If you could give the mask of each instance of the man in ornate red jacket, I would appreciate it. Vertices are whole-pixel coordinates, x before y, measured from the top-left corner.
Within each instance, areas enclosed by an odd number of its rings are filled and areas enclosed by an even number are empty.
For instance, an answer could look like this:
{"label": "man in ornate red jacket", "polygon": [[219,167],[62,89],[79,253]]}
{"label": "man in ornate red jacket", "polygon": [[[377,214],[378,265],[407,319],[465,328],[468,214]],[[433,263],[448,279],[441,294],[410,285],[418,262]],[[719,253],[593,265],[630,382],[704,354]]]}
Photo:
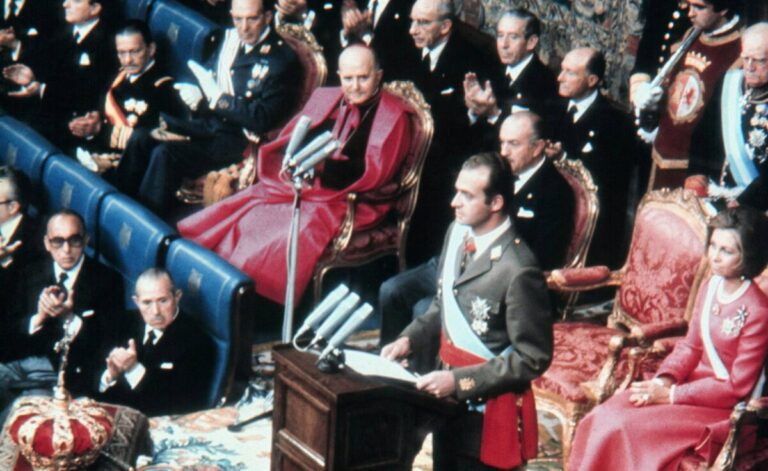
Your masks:
{"label": "man in ornate red jacket", "polygon": [[[286,252],[294,192],[291,185],[280,174],[285,148],[300,115],[308,116],[312,122],[306,142],[327,129],[340,141],[340,149],[318,168],[318,177],[302,193],[297,270],[295,292],[299,298],[311,279],[317,261],[338,230],[346,213],[348,193],[370,191],[390,181],[398,171],[410,147],[411,137],[410,112],[403,101],[380,88],[382,73],[371,50],[356,44],[347,48],[339,57],[339,74],[342,88],[321,88],[315,91],[302,111],[282,131],[278,138],[260,149],[258,159],[258,183],[247,189],[181,221],[178,226],[181,234],[213,250],[255,279],[257,293],[280,304],[284,301],[287,273]],[[385,216],[391,205],[358,202],[356,206],[355,227],[371,226]]]}

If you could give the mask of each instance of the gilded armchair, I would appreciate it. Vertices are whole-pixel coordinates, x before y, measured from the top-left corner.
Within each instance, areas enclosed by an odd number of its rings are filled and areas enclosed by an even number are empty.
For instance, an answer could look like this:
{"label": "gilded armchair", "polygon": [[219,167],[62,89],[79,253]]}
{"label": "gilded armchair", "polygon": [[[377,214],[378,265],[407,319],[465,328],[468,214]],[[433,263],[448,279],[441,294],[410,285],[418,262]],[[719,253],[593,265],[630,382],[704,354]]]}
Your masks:
{"label": "gilded armchair", "polygon": [[[411,124],[413,132],[409,152],[398,173],[389,184],[370,192],[348,195],[347,213],[338,235],[333,239],[316,265],[314,273],[314,297],[317,302],[321,297],[323,279],[329,270],[336,268],[360,266],[386,255],[395,255],[398,259],[400,271],[405,268],[405,245],[411,217],[417,201],[421,171],[433,136],[434,124],[429,107],[420,91],[410,82],[392,82],[384,85],[384,89],[402,98],[413,111]],[[356,202],[377,203],[390,203],[392,208],[379,224],[366,228],[355,227]]]}
{"label": "gilded armchair", "polygon": [[563,425],[562,438],[564,463],[567,461],[576,424],[591,408],[611,395],[616,388],[616,377],[622,377],[627,368],[627,349],[635,345],[650,345],[654,339],[684,331],[702,273],[701,260],[705,249],[706,221],[704,212],[695,196],[681,189],[672,191],[665,189],[646,194],[638,208],[632,240],[626,262],[620,270],[612,272],[605,267],[576,268],[553,271],[547,280],[550,288],[565,292],[576,292],[608,286],[618,287],[613,310],[605,325],[582,322],[561,322],[554,325],[555,348],[551,366],[533,385],[538,408],[554,414]]}

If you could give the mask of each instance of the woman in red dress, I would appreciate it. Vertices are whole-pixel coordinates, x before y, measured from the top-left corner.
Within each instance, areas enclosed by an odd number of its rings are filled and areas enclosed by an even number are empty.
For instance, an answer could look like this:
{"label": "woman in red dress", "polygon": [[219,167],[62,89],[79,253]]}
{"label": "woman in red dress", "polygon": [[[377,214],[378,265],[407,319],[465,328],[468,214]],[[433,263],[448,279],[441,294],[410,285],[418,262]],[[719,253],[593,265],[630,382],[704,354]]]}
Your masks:
{"label": "woman in red dress", "polygon": [[721,449],[729,428],[728,419],[734,404],[762,391],[764,379],[763,369],[768,351],[768,298],[751,279],[761,273],[768,260],[768,220],[764,214],[748,208],[736,208],[722,211],[711,222],[707,255],[713,275],[701,285],[687,335],[664,361],[652,380],[633,383],[630,389],[614,396],[587,415],[578,425],[569,464],[570,470],[675,470],[685,454],[694,453],[711,463]]}

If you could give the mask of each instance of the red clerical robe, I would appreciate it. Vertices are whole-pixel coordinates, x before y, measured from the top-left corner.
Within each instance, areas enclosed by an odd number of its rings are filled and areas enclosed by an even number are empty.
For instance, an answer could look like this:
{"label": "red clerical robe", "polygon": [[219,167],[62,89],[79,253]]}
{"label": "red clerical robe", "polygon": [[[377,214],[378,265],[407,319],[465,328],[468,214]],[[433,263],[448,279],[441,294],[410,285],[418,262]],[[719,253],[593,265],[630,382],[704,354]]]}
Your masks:
{"label": "red clerical robe", "polygon": [[[259,181],[251,187],[179,222],[178,227],[181,234],[214,251],[253,278],[258,293],[278,303],[284,303],[287,272],[286,254],[294,194],[291,186],[279,178],[284,150],[299,116],[305,115],[311,118],[313,129],[330,119],[339,106],[342,95],[340,88],[320,88],[315,91],[302,111],[281,132],[276,140],[260,148],[258,162]],[[313,187],[302,191],[297,274],[295,290],[297,301],[310,281],[317,261],[330,241],[337,235],[347,207],[346,199],[348,193],[371,191],[389,182],[398,171],[410,147],[411,135],[409,111],[402,100],[383,90],[374,116],[365,152],[365,171],[359,179],[342,190],[332,190],[321,187],[317,178]],[[354,227],[362,228],[378,222],[391,209],[389,204],[372,204],[357,202]]]}
{"label": "red clerical robe", "polygon": [[[702,321],[708,283],[702,285],[687,335],[661,365],[656,376],[671,376],[677,385],[674,392],[674,403],[636,407],[629,402],[630,390],[618,394],[596,408],[578,424],[569,465],[569,470],[675,470],[686,453],[694,453],[711,463],[722,447],[729,429],[728,419],[734,405],[750,395],[761,374],[768,350],[768,299],[753,281],[743,294],[725,302],[716,296],[710,308],[709,329],[712,344],[728,374],[726,379],[718,379],[712,362],[708,356],[702,334]],[[741,442],[739,450],[750,449],[749,444]]]}

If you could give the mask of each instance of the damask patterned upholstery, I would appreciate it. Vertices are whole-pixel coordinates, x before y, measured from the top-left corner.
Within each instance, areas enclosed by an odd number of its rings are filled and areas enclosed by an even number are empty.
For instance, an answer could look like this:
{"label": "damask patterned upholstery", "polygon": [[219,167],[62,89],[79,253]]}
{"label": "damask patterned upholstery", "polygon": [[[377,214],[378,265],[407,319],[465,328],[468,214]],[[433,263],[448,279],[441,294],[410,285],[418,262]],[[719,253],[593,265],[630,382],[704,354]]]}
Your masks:
{"label": "damask patterned upholstery", "polygon": [[151,32],[161,54],[158,61],[164,64],[167,71],[179,81],[190,81],[197,83],[186,64],[190,58],[203,64],[216,48],[221,30],[217,24],[198,13],[182,5],[174,0],[154,0],[149,15],[148,22]]}
{"label": "damask patterned upholstery", "polygon": [[82,216],[85,221],[89,242],[86,252],[92,256],[98,255],[96,245],[99,238],[99,226],[98,222],[100,206],[107,195],[117,192],[116,188],[109,184],[92,172],[88,170],[70,157],[59,154],[50,156],[45,162],[42,175],[42,184],[45,189],[45,210],[49,213],[66,208],[73,210]]}
{"label": "damask patterned upholstery", "polygon": [[187,239],[177,239],[171,243],[166,259],[165,267],[183,293],[180,304],[183,311],[195,319],[198,323],[213,339],[217,353],[217,358],[209,396],[209,406],[213,407],[221,397],[226,395],[231,384],[238,355],[241,319],[246,315],[252,315],[254,288],[252,280],[214,253]]}
{"label": "damask patterned upholstery", "polygon": [[[555,343],[553,360],[549,369],[533,383],[538,407],[551,412],[563,422],[563,457],[567,461],[576,424],[591,408],[611,395],[617,386],[615,378],[626,378],[628,369],[628,347],[635,345],[651,345],[651,331],[660,335],[673,327],[684,327],[702,272],[702,257],[705,252],[706,224],[704,212],[693,194],[680,189],[675,191],[663,190],[647,194],[638,208],[633,236],[627,260],[623,268],[607,277],[605,282],[591,287],[619,285],[613,311],[606,325],[564,322],[554,326]],[[561,286],[567,291],[579,291],[582,286]],[[550,286],[559,286],[550,276]],[[580,269],[572,269],[577,276]]]}
{"label": "damask patterned upholstery", "polygon": [[[409,82],[395,82],[385,84],[385,89],[399,96],[408,103],[413,110],[411,126],[412,130],[411,146],[401,168],[391,183],[366,193],[348,195],[348,211],[339,234],[329,245],[315,267],[314,278],[314,298],[317,303],[321,298],[323,278],[330,269],[363,265],[385,255],[394,255],[398,257],[400,270],[405,269],[405,245],[411,217],[414,211],[418,194],[420,175],[427,152],[431,143],[434,130],[434,123],[429,108],[420,92]],[[393,204],[389,213],[374,227],[359,227],[355,225],[355,204],[359,201],[369,204]]]}

